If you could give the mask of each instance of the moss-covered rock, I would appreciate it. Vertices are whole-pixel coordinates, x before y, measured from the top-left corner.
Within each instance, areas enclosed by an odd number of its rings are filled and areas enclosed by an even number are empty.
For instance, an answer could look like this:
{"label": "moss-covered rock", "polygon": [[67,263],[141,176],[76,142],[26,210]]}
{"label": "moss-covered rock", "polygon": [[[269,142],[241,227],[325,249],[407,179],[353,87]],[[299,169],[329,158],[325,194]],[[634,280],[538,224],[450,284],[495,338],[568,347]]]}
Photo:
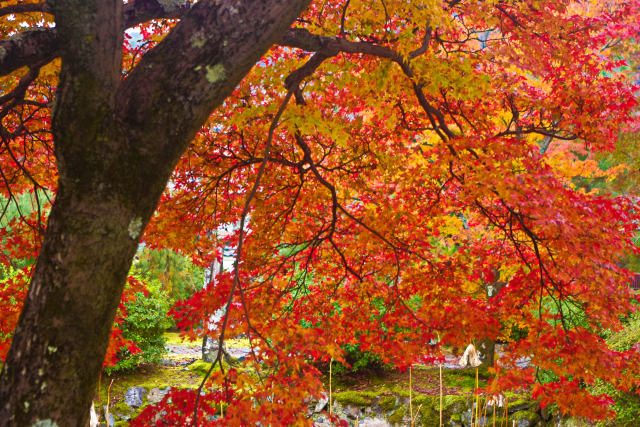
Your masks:
{"label": "moss-covered rock", "polygon": [[425,395],[418,395],[413,397],[412,402],[414,407],[417,407],[421,405],[432,409],[439,407],[439,396]]}
{"label": "moss-covered rock", "polygon": [[110,413],[111,413],[120,418],[127,419],[131,418],[136,411],[132,408],[127,405],[124,401],[119,401],[110,409]]}
{"label": "moss-covered rock", "polygon": [[455,413],[457,414],[452,414],[450,418],[449,417],[450,422],[459,424],[462,423],[462,418],[463,418],[461,413]]}
{"label": "moss-covered rock", "polygon": [[[443,411],[449,411],[453,414],[459,414],[463,412],[467,409],[468,405],[468,401],[467,397],[463,396],[453,395],[447,395],[443,397]],[[439,399],[438,404],[439,406]]]}
{"label": "moss-covered rock", "polygon": [[[557,425],[560,427],[593,427],[595,424],[585,419],[570,417],[562,418]],[[638,425],[636,424],[623,424],[626,426]],[[616,426],[620,426],[622,424],[615,424]]]}
{"label": "moss-covered rock", "polygon": [[395,408],[397,404],[397,400],[395,396],[391,395],[384,395],[383,397],[382,395],[378,401],[378,404],[381,409],[386,412],[391,411]]}
{"label": "moss-covered rock", "polygon": [[524,411],[537,408],[537,401],[534,400],[518,399],[508,403],[508,411],[510,415],[517,412]]}
{"label": "moss-covered rock", "polygon": [[405,417],[408,413],[408,405],[402,405],[394,411],[388,419],[389,423],[393,426],[398,426],[403,425],[403,421]]}
{"label": "moss-covered rock", "polygon": [[[419,415],[417,419],[418,423],[415,424],[420,425],[426,427],[430,427],[439,425],[439,411],[434,409],[432,405],[424,405],[419,407]],[[443,421],[445,419],[443,413]]]}
{"label": "moss-covered rock", "polygon": [[518,427],[532,427],[537,426],[540,421],[540,418],[537,412],[530,410],[522,410],[524,411],[519,411],[510,416],[511,420],[515,421],[515,425]]}

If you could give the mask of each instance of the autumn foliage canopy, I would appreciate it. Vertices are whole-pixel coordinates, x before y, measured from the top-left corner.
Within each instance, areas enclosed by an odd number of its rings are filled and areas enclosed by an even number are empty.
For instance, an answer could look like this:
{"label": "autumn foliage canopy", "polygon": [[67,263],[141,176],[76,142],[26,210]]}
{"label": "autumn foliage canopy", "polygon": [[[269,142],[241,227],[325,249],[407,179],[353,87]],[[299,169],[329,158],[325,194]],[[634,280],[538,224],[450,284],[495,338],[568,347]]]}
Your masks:
{"label": "autumn foliage canopy", "polygon": [[[343,359],[343,345],[354,344],[399,368],[440,359],[443,348],[491,338],[507,343],[495,367],[490,392],[529,387],[543,406],[554,403],[561,412],[596,419],[610,415],[608,396],[591,396],[587,387],[602,378],[624,391],[640,386],[640,355],[637,351],[617,352],[607,347],[599,332],[621,327],[620,319],[635,310],[635,299],[628,286],[631,273],[620,266],[620,259],[636,250],[632,243],[639,217],[634,198],[576,186],[576,177],[610,179],[624,167],[600,171],[591,154],[614,149],[620,132],[636,130],[636,97],[630,69],[635,58],[624,50],[639,32],[638,1],[441,1],[315,1],[210,117],[179,162],[143,239],[147,246],[179,250],[205,266],[222,256],[222,246],[234,248],[237,259],[234,271],[221,274],[208,286],[171,310],[185,336],[199,340],[208,330],[223,338],[247,334],[253,351],[240,367],[213,371],[202,394],[182,390],[144,411],[137,423],[147,425],[159,415],[178,424],[193,416],[208,417],[224,400],[226,425],[259,421],[264,425],[306,423],[305,398],[322,393],[317,363]],[[38,203],[29,215],[14,218],[0,233],[2,264],[37,255],[50,199],[55,198],[56,168],[49,126],[60,65],[56,61],[21,69],[1,79],[0,195],[10,203],[28,192]],[[168,20],[144,23],[126,34],[123,77],[176,23]],[[6,352],[27,282],[27,271],[0,286],[0,349]],[[38,12],[2,16],[3,38],[27,27],[50,26],[51,16]],[[234,225],[236,232],[220,240],[215,230],[222,225]],[[212,313],[224,307],[227,314],[212,325]],[[211,80],[224,71],[211,68]],[[527,366],[516,363],[523,358],[531,359]]]}

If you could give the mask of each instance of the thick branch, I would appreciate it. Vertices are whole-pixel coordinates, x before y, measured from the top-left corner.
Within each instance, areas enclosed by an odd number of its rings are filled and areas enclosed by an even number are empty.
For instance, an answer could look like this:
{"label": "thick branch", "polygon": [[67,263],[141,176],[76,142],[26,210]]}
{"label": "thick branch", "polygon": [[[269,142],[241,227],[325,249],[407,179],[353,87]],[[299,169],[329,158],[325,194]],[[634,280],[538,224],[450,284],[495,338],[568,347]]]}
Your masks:
{"label": "thick branch", "polygon": [[[140,62],[123,82],[117,94],[118,100],[117,110],[123,128],[135,130],[130,137],[135,143],[130,145],[148,160],[150,173],[156,174],[159,170],[170,167],[211,113],[233,90],[244,76],[266,51],[287,29],[308,4],[310,0],[271,0],[267,1],[245,0],[232,3],[212,0],[201,0],[187,13],[165,39],[142,58]],[[163,165],[152,165],[155,160]],[[166,162],[167,157],[173,159],[171,163]]]}
{"label": "thick branch", "polygon": [[[0,41],[0,75],[6,75],[21,67],[33,65],[39,63],[47,63],[60,55],[60,44],[58,34],[54,28],[43,28],[23,32],[13,37]],[[180,0],[165,1],[151,0],[135,0],[123,5],[123,30],[153,19],[179,19],[190,9],[191,3]],[[42,11],[48,11],[47,7]],[[19,5],[25,7],[30,5]]]}

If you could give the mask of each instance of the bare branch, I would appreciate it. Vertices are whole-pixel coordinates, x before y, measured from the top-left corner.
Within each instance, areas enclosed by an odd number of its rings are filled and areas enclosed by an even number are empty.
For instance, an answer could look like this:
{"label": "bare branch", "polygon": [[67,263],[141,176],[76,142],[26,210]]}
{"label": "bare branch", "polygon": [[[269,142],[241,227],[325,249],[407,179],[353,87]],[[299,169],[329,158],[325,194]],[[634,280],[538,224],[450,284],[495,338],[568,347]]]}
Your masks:
{"label": "bare branch", "polygon": [[7,6],[0,8],[0,16],[5,16],[11,14],[17,14],[33,12],[51,13],[51,6],[47,3],[29,3],[25,4],[16,4]]}

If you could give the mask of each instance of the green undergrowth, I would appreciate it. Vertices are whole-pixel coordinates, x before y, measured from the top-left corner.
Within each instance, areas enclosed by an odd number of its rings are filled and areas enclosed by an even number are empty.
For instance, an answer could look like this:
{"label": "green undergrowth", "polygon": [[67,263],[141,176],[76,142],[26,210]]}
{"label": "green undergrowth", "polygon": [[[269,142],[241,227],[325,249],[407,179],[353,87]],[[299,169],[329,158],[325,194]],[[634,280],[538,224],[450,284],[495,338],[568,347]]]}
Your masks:
{"label": "green undergrowth", "polygon": [[[634,426],[638,425],[638,414],[640,414],[640,394],[637,387],[633,387],[629,392],[625,392],[618,390],[609,383],[603,380],[598,380],[594,385],[590,387],[590,392],[596,395],[605,394],[610,396],[615,400],[612,408],[616,413],[615,418],[601,422],[597,425],[606,427],[613,426]],[[606,340],[608,345],[613,349],[617,351],[628,351],[640,341],[640,314],[634,314],[631,318],[627,320],[624,328],[617,332],[610,332]]]}

